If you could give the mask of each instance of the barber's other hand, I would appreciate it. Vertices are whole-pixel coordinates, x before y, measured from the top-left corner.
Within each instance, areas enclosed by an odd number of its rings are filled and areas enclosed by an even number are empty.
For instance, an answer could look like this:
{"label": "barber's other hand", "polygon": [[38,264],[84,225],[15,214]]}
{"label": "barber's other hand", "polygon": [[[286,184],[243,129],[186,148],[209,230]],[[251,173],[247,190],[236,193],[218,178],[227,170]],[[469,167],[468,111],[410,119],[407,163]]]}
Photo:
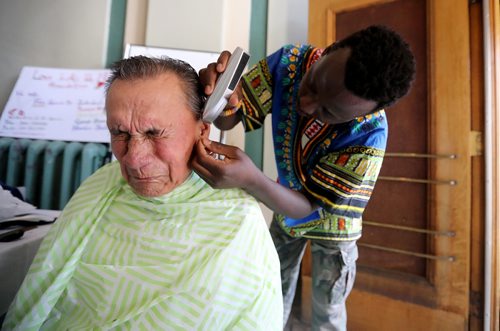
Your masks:
{"label": "barber's other hand", "polygon": [[[204,93],[208,96],[212,94],[214,90],[216,82],[218,78],[225,70],[232,52],[226,50],[221,53],[217,61],[218,62],[211,63],[205,68],[204,68],[199,71],[200,82],[204,87]],[[239,88],[236,88],[232,95],[230,97],[227,104],[226,108],[230,108],[235,107],[238,105],[240,99],[239,92]]]}
{"label": "barber's other hand", "polygon": [[[259,175],[260,171],[254,164],[250,158],[243,151],[237,147],[227,145],[211,141],[207,139],[201,139],[196,146],[192,164],[193,170],[210,185],[214,188],[236,188],[248,189],[254,183],[254,179]],[[223,159],[216,158],[219,155],[224,155]]]}

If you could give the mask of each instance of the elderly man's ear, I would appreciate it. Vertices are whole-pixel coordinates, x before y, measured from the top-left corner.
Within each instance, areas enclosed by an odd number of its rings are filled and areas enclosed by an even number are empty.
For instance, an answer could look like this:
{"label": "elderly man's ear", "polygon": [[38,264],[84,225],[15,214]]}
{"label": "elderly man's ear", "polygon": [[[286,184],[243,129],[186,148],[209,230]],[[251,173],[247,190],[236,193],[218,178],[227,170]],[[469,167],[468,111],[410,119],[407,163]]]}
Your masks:
{"label": "elderly man's ear", "polygon": [[209,138],[210,131],[210,127],[211,127],[210,123],[202,122],[200,130],[200,133],[199,138],[202,139],[202,138],[207,139]]}

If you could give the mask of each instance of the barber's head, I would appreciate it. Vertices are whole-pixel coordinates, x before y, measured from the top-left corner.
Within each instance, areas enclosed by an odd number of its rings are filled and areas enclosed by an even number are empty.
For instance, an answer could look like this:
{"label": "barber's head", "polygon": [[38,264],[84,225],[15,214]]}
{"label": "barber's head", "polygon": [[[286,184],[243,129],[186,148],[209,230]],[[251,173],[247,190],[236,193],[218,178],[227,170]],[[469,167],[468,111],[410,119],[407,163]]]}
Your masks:
{"label": "barber's head", "polygon": [[160,196],[168,193],[185,181],[191,172],[190,159],[195,142],[203,136],[208,136],[210,126],[201,120],[202,109],[204,101],[202,89],[196,71],[188,64],[182,61],[168,58],[152,58],[138,56],[119,61],[113,65],[111,75],[108,80],[106,100],[107,125],[110,131],[112,151],[121,165],[122,174],[134,191],[140,195],[148,197]]}
{"label": "barber's head", "polygon": [[315,116],[324,122],[333,124],[342,123],[389,106],[408,93],[415,74],[415,59],[407,43],[395,32],[385,27],[379,26],[372,26],[355,33],[333,44],[326,48],[321,59],[313,64],[302,80],[299,93],[300,99],[300,111],[306,115]]}

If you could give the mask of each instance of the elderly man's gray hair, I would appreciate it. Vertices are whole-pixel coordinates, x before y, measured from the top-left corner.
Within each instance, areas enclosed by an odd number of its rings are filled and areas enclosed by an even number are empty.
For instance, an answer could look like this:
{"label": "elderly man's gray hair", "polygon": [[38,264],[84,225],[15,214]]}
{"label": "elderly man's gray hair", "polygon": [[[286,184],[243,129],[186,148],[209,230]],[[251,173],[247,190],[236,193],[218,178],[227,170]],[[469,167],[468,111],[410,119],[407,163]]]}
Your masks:
{"label": "elderly man's gray hair", "polygon": [[174,73],[183,82],[186,99],[190,107],[200,120],[202,111],[206,98],[203,92],[203,87],[200,82],[198,75],[191,65],[184,61],[167,57],[156,58],[143,56],[136,56],[120,60],[114,63],[111,68],[111,74],[106,83],[106,94],[110,87],[115,80],[132,80],[154,78],[163,73]]}

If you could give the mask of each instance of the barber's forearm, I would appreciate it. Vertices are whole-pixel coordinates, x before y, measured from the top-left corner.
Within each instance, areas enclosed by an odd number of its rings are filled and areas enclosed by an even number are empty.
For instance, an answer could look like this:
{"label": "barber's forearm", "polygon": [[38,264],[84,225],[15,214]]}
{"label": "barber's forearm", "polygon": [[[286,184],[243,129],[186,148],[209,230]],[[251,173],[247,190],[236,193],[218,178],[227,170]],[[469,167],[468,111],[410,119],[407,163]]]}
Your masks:
{"label": "barber's forearm", "polygon": [[263,203],[272,210],[277,213],[296,219],[305,217],[311,214],[317,207],[307,199],[307,197],[301,193],[285,187],[278,183],[271,180],[262,173],[260,173],[254,180],[252,184],[244,188],[247,192]]}

